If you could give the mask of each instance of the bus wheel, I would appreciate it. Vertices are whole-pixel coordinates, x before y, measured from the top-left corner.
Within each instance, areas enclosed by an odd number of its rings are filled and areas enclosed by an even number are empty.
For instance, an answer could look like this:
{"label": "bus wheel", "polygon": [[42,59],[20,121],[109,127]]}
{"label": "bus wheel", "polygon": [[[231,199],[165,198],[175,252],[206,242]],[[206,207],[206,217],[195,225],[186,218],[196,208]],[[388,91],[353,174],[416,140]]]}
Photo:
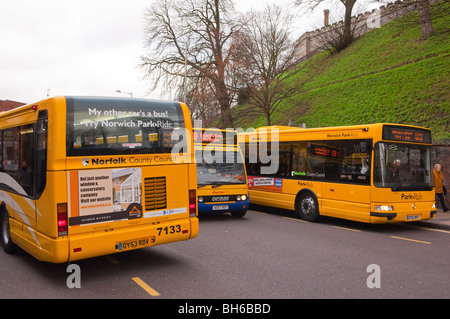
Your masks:
{"label": "bus wheel", "polygon": [[0,234],[1,232],[0,240],[5,252],[10,254],[14,252],[16,248],[16,245],[12,242],[10,234],[9,217],[7,212],[5,209],[1,209],[0,212]]}
{"label": "bus wheel", "polygon": [[314,195],[313,196],[310,192],[306,192],[306,193],[301,194],[299,199],[298,200],[296,208],[297,215],[302,219],[313,222],[318,221],[320,216],[317,201]]}

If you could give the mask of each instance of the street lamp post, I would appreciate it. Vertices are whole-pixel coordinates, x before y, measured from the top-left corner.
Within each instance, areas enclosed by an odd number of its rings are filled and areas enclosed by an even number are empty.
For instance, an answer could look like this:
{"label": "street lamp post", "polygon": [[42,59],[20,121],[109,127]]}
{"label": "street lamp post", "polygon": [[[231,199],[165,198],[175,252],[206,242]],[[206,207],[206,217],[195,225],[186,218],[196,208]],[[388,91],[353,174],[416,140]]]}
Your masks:
{"label": "street lamp post", "polygon": [[184,93],[184,100],[183,102],[187,104],[187,100],[186,102],[187,96],[187,58],[188,42],[186,42],[185,51],[185,57],[184,74]]}
{"label": "street lamp post", "polygon": [[117,93],[130,94],[131,98],[133,98],[133,93],[129,92],[124,92],[120,90],[116,90]]}

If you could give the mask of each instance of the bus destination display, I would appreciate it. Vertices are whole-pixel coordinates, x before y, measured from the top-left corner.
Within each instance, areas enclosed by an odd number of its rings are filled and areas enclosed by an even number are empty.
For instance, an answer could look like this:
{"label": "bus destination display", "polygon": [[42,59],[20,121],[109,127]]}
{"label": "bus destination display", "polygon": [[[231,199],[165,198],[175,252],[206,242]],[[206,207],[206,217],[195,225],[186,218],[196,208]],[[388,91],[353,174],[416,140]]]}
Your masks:
{"label": "bus destination display", "polygon": [[431,133],[429,130],[409,128],[405,128],[398,126],[389,126],[385,125],[383,128],[383,139],[386,140],[403,141],[407,142],[422,143],[431,143]]}
{"label": "bus destination display", "polygon": [[203,143],[224,144],[222,145],[228,144],[235,145],[237,142],[237,136],[235,132],[227,132],[223,133],[219,131],[213,130],[194,130],[193,135],[194,143]]}

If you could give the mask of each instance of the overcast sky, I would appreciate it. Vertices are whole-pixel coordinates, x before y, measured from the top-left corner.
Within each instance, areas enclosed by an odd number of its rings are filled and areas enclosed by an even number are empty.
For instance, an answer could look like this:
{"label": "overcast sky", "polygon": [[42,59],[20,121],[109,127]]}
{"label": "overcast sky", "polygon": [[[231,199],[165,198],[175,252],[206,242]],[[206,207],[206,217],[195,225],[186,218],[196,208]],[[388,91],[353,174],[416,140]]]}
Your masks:
{"label": "overcast sky", "polygon": [[[133,93],[133,97],[162,98],[156,93],[148,93],[149,84],[144,80],[142,71],[137,68],[140,56],[144,54],[143,15],[153,0],[1,0],[0,5],[0,100],[11,100],[27,103],[37,102],[49,96],[64,95],[83,95],[126,96],[130,95],[117,93],[116,90]],[[235,0],[236,8],[240,11],[255,9],[261,9],[268,3],[291,5],[294,0]],[[311,23],[305,22],[303,27],[311,29]]]}

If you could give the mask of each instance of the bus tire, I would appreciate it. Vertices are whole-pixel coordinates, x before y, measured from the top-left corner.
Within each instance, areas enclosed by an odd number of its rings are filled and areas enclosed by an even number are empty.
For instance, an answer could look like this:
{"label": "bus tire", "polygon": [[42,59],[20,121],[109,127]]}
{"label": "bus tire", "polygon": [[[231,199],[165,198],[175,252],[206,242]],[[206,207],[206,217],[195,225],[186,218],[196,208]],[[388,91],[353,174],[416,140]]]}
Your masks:
{"label": "bus tire", "polygon": [[9,218],[8,212],[7,211],[4,206],[0,206],[0,240],[4,250],[6,253],[11,254],[15,252],[16,250],[16,246],[12,241],[10,233]]}
{"label": "bus tire", "polygon": [[247,211],[248,210],[242,210],[240,211],[235,211],[231,212],[232,217],[237,218],[241,218],[245,216]]}
{"label": "bus tire", "polygon": [[312,193],[307,191],[302,193],[297,199],[296,212],[299,218],[309,221],[314,222],[318,221],[320,218],[318,203],[316,196]]}

